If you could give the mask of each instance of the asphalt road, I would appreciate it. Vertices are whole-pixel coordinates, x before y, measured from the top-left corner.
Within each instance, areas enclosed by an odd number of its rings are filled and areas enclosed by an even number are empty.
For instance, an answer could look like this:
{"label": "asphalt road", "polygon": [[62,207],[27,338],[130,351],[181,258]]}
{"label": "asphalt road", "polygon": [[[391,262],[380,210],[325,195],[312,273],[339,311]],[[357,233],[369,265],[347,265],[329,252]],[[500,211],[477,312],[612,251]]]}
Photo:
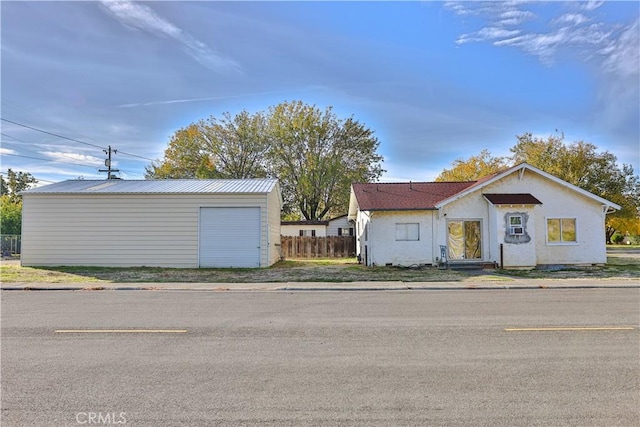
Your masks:
{"label": "asphalt road", "polygon": [[134,426],[289,425],[339,425],[553,426],[640,426],[640,289],[540,290],[325,292],[183,292],[124,291],[42,292],[4,291],[1,296],[1,338],[2,426],[130,425]]}

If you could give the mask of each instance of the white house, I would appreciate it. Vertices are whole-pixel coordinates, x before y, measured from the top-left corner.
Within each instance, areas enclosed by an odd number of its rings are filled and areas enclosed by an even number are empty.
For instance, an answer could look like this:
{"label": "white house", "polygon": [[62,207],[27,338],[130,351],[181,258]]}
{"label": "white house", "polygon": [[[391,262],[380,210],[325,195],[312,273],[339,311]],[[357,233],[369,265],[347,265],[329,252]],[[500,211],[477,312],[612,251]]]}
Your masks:
{"label": "white house", "polygon": [[296,221],[281,221],[281,236],[300,236],[323,237],[327,236],[327,227],[329,223],[328,221],[318,220],[300,220]]}
{"label": "white house", "polygon": [[193,268],[202,267],[268,267],[280,258],[280,218],[282,202],[279,185],[276,179],[244,179],[240,180],[145,180],[141,181],[109,180],[71,180],[23,191],[23,213],[21,262],[23,266],[90,265],[95,266],[148,266]]}
{"label": "white house", "polygon": [[579,188],[528,164],[522,163],[505,171],[471,182],[381,183],[352,184],[348,218],[356,223],[356,253],[366,265],[434,265],[444,261],[451,263],[488,263],[509,268],[528,268],[547,265],[578,264],[602,264],[606,262],[605,230],[605,215],[621,206]]}
{"label": "white house", "polygon": [[281,232],[283,236],[315,236],[319,237],[334,236],[354,236],[354,226],[349,222],[347,214],[327,220],[312,220],[290,221],[281,221]]}

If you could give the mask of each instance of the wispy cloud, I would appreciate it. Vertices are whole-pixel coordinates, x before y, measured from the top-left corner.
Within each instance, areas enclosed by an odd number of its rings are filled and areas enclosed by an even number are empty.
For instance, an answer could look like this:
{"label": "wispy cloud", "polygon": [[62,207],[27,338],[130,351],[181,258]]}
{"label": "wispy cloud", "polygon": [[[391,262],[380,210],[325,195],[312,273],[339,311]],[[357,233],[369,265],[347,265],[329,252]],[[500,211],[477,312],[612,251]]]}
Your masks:
{"label": "wispy cloud", "polygon": [[157,14],[148,6],[130,1],[105,0],[101,2],[103,9],[125,26],[142,30],[155,35],[169,38],[179,43],[184,51],[207,68],[220,72],[242,72],[241,66],[235,61],[217,54],[208,46]]}
{"label": "wispy cloud", "polygon": [[10,149],[2,147],[0,147],[0,154],[17,154],[17,151]]}
{"label": "wispy cloud", "polygon": [[[605,4],[601,1],[577,2],[572,12],[566,12],[557,17],[543,21],[533,12],[525,9],[528,3],[513,1],[511,2],[448,2],[445,7],[460,16],[474,16],[484,20],[486,24],[476,31],[460,35],[456,41],[459,46],[468,43],[488,42],[496,46],[506,46],[518,48],[526,54],[537,56],[545,65],[552,65],[559,51],[565,48],[570,48],[585,60],[597,60],[602,70],[626,78],[631,77],[635,78],[634,86],[638,84],[640,40],[638,25],[638,21],[627,26],[596,21],[597,15],[592,12]],[[544,31],[532,31],[522,23],[533,19],[543,26]]]}
{"label": "wispy cloud", "polygon": [[42,154],[51,159],[55,161],[66,162],[72,162],[90,165],[94,165],[97,167],[101,167],[104,162],[104,159],[88,155],[78,153],[74,153],[53,151],[43,151]]}
{"label": "wispy cloud", "polygon": [[117,108],[128,108],[146,106],[166,105],[182,103],[197,102],[216,100],[229,99],[241,98],[257,96],[269,95],[296,92],[300,92],[293,90],[285,90],[281,91],[268,91],[249,93],[235,95],[219,96],[212,97],[192,98],[168,100],[154,101],[139,103],[131,103],[118,105]]}
{"label": "wispy cloud", "polygon": [[579,25],[590,21],[590,18],[580,13],[566,13],[557,18],[552,21],[552,23],[560,25],[568,24],[571,25]]}

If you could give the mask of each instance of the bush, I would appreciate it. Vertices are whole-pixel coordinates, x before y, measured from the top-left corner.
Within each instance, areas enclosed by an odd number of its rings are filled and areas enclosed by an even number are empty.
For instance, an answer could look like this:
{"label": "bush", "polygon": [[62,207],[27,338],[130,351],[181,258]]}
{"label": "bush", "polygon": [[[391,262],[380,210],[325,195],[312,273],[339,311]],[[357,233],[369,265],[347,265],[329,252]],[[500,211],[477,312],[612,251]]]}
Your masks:
{"label": "bush", "polygon": [[613,235],[611,239],[612,243],[617,244],[622,244],[623,241],[625,237],[623,234],[617,233]]}

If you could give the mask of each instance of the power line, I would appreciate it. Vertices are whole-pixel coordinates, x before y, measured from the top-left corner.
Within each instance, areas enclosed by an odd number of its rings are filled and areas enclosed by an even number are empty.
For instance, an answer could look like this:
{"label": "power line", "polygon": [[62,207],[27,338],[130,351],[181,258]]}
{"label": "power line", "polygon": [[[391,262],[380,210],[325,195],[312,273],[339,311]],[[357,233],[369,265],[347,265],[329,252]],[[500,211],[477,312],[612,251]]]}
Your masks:
{"label": "power line", "polygon": [[30,156],[19,155],[19,154],[2,153],[2,156],[11,156],[24,158],[38,160],[54,163],[58,163],[63,164],[72,165],[96,169],[96,167],[83,164],[76,163],[64,162],[59,161],[50,159],[41,158]]}
{"label": "power line", "polygon": [[33,130],[63,139],[68,140],[82,144],[94,147],[103,150],[104,148],[100,146],[71,138],[60,135],[47,131],[33,127],[23,124],[6,119],[0,117],[0,120],[22,127]]}
{"label": "power line", "polygon": [[[44,130],[33,127],[20,123],[6,119],[0,117],[0,120],[22,127],[33,130],[53,136],[67,140],[79,143],[101,149],[101,150],[105,150],[105,148],[100,146],[82,141],[72,138],[67,137]],[[141,156],[121,151],[120,150],[120,154],[132,157],[150,161],[154,161],[156,160]],[[4,135],[9,137],[17,140],[16,138],[6,135]]]}
{"label": "power line", "polygon": [[118,153],[119,154],[142,159],[154,162],[156,160],[145,157],[128,153],[119,150]]}

